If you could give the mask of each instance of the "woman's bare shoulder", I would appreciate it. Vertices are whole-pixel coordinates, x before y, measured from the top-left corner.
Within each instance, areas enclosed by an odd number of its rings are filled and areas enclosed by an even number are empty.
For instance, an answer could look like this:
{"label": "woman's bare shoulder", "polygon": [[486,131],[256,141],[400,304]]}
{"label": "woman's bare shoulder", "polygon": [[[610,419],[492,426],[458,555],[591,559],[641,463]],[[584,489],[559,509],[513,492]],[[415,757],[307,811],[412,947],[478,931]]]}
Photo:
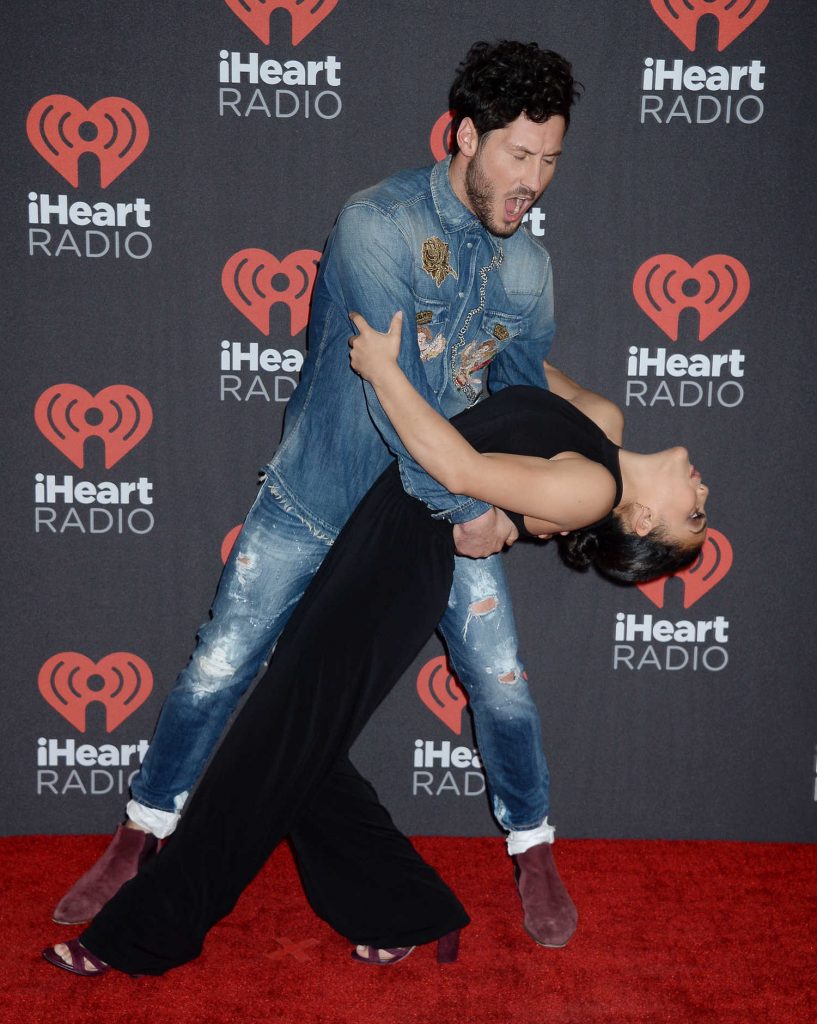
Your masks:
{"label": "woman's bare shoulder", "polygon": [[612,401],[594,392],[584,390],[574,399],[574,404],[589,418],[601,428],[609,439],[620,446],[623,437],[624,417],[620,408]]}
{"label": "woman's bare shoulder", "polygon": [[614,443],[621,444],[624,420],[622,412],[613,402],[599,394],[581,386],[546,360],[544,366],[550,390],[571,403],[597,424]]}

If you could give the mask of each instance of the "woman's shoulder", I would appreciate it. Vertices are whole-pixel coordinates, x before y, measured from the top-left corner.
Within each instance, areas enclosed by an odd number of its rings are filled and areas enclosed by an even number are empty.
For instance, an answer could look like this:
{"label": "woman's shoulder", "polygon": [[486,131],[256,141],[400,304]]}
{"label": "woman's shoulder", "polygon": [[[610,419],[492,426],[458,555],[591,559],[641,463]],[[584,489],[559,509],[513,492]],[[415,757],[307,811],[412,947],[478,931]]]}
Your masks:
{"label": "woman's shoulder", "polygon": [[622,410],[612,401],[594,392],[584,391],[576,400],[575,405],[604,432],[606,436],[616,444],[620,445],[623,437],[624,419]]}

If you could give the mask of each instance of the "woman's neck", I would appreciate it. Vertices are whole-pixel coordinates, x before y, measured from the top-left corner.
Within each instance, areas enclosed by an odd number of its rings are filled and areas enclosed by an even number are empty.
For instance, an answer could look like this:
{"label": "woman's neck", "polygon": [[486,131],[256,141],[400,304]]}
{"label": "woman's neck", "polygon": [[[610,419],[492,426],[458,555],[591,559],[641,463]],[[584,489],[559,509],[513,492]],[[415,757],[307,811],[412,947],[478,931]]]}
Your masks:
{"label": "woman's neck", "polygon": [[650,455],[621,449],[619,453],[619,460],[622,482],[622,495],[619,507],[628,505],[638,500],[638,495],[643,493],[645,484],[649,479],[651,474],[650,463]]}

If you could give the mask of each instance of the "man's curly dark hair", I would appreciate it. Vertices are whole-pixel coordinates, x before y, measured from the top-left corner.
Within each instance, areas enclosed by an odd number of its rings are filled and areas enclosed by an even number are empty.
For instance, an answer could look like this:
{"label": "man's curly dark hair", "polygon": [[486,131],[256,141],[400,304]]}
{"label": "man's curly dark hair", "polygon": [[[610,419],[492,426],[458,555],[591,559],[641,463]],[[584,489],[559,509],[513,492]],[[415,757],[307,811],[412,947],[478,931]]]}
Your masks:
{"label": "man's curly dark hair", "polygon": [[458,70],[449,95],[449,106],[455,112],[451,132],[451,149],[455,154],[458,149],[456,135],[463,118],[471,117],[480,138],[492,130],[505,127],[524,112],[530,120],[540,123],[555,115],[561,115],[569,125],[571,104],[578,98],[578,88],[572,76],[571,64],[555,52],[541,49],[537,44],[504,40],[496,43],[478,42],[473,45]]}

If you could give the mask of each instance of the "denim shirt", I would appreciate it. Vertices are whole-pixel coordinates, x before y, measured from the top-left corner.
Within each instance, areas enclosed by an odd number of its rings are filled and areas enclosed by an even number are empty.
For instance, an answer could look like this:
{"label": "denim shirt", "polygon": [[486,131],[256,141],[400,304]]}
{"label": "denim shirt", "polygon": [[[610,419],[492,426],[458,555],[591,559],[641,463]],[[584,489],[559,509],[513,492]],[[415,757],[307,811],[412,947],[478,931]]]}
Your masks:
{"label": "denim shirt", "polygon": [[399,364],[415,388],[448,419],[476,402],[485,394],[516,383],[547,387],[543,366],[554,335],[551,265],[546,249],[523,228],[503,240],[490,234],[454,194],[448,175],[450,157],[429,168],[402,172],[352,197],[343,208],[326,245],[312,297],[308,354],[299,384],[288,403],[282,442],[267,470],[272,491],[317,533],[333,539],[371,484],[396,455],[404,488],[453,524],[475,519],[489,508],[485,503],[449,492],[425,473],[404,448],[370,385],[363,383],[349,367],[348,338],[354,331],[348,312],[359,311],[376,330],[386,331],[394,311],[403,310],[403,329]]}

